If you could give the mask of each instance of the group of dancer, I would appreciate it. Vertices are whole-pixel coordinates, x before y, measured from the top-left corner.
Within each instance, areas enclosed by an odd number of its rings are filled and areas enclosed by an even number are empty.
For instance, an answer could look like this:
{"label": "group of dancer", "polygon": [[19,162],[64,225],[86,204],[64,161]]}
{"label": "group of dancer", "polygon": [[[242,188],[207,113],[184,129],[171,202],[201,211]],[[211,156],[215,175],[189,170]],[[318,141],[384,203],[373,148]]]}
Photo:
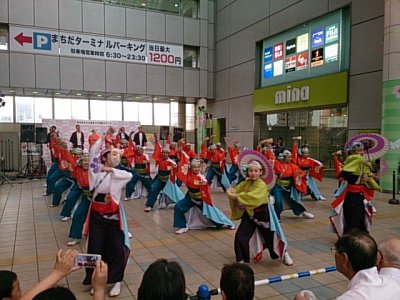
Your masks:
{"label": "group of dancer", "polygon": [[[88,236],[88,253],[102,255],[102,259],[108,264],[108,282],[114,284],[109,296],[119,296],[125,268],[130,251],[129,232],[121,198],[124,187],[126,201],[147,195],[144,212],[149,213],[156,207],[164,208],[174,202],[174,224],[176,234],[183,234],[192,229],[210,227],[236,229],[232,220],[242,220],[235,234],[234,248],[237,262],[260,261],[264,249],[268,249],[272,259],[281,259],[287,266],[294,263],[287,251],[287,241],[280,224],[282,210],[291,209],[296,216],[313,219],[314,215],[305,210],[302,196],[310,195],[314,200],[325,200],[313,179],[322,180],[322,163],[310,157],[308,145],[299,146],[300,137],[294,138],[292,151],[282,149],[278,156],[274,153],[271,139],[262,140],[256,150],[243,150],[237,139],[231,146],[226,138],[228,151],[223,150],[220,143],[209,143],[209,138],[204,139],[200,155],[196,153],[184,139],[175,144],[169,138],[163,147],[155,134],[155,149],[150,158],[141,145],[142,139],[135,141],[130,137],[122,139],[118,137],[115,130],[110,127],[105,134],[92,141],[89,151],[81,150],[68,151],[66,143],[57,136],[56,130],[50,131],[50,145],[54,162],[47,175],[47,194],[53,193],[52,206],[58,206],[63,192],[69,189],[61,214],[63,222],[72,219],[68,246],[77,245],[84,234]],[[340,186],[341,193],[334,202],[331,220],[339,236],[354,226],[369,231],[368,223],[360,209],[370,194],[365,184],[371,183],[372,177],[366,174],[368,165],[363,158],[359,147],[348,157],[337,175],[349,184]],[[232,215],[229,219],[213,202],[210,189],[215,177],[229,199]],[[150,173],[150,160],[156,161],[157,174],[153,179]],[[88,269],[84,284],[91,284],[91,269]],[[186,194],[179,188],[183,182],[186,187]],[[227,153],[232,165],[227,167]],[[357,213],[357,222],[350,216]],[[351,199],[360,198],[355,205]],[[202,173],[206,165],[206,176]],[[272,178],[276,179],[274,186]]]}

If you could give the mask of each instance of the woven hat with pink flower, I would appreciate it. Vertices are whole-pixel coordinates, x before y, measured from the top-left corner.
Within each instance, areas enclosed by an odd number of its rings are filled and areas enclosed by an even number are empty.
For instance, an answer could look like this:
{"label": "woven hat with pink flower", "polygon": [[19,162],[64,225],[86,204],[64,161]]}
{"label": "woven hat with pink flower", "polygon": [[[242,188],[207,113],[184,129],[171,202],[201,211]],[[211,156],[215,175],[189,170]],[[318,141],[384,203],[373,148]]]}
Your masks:
{"label": "woven hat with pink flower", "polygon": [[247,177],[248,166],[254,163],[259,164],[263,171],[260,177],[264,182],[270,186],[274,184],[274,171],[271,163],[267,160],[265,156],[258,152],[254,150],[243,150],[239,155],[238,159],[239,165],[239,169],[241,173],[244,177]]}

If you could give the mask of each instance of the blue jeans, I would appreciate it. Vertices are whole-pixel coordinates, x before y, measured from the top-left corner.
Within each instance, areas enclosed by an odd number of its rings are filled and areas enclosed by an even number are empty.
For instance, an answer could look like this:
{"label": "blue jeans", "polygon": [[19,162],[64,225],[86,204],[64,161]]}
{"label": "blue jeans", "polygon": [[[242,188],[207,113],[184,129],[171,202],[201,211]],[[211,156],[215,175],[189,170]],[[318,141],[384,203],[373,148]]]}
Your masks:
{"label": "blue jeans", "polygon": [[58,180],[59,180],[63,177],[68,176],[70,176],[70,173],[67,171],[63,171],[58,168],[49,176],[47,183],[47,187],[46,192],[49,194],[53,193],[54,191],[55,186]]}
{"label": "blue jeans", "polygon": [[215,168],[211,167],[208,170],[206,177],[209,185],[211,185],[213,180],[214,176],[217,176],[217,180],[219,184],[222,188],[225,192],[226,190],[226,189],[223,185],[221,181],[222,177],[221,173],[221,169],[217,170]]}
{"label": "blue jeans", "polygon": [[70,217],[71,215],[72,210],[76,204],[80,197],[82,193],[82,191],[78,185],[76,184],[78,183],[73,183],[73,184],[67,196],[62,210],[60,214],[61,216],[66,217]]}
{"label": "blue jeans", "polygon": [[154,204],[156,201],[159,194],[165,186],[166,184],[167,183],[163,181],[156,177],[153,182],[151,187],[151,191],[146,202],[145,206],[153,208]]}
{"label": "blue jeans", "polygon": [[82,237],[83,226],[86,220],[90,204],[90,202],[85,195],[81,192],[82,194],[81,201],[78,206],[75,212],[73,217],[69,235],[70,238],[77,239],[81,239]]}
{"label": "blue jeans", "polygon": [[229,173],[227,175],[228,178],[231,183],[237,178],[236,174],[239,170],[238,166],[233,164],[232,164],[230,168]]}
{"label": "blue jeans", "polygon": [[274,209],[279,220],[280,220],[280,214],[282,213],[283,209],[283,201],[286,200],[295,215],[297,216],[304,212],[305,210],[304,206],[297,202],[293,199],[291,197],[290,186],[288,187],[289,191],[286,191],[281,185],[277,184],[276,183],[274,187],[271,191],[271,193],[275,198]]}
{"label": "blue jeans", "polygon": [[181,200],[177,202],[174,208],[174,227],[183,228],[187,227],[186,226],[186,219],[184,215],[191,208],[196,205],[195,203],[191,201],[191,196],[190,198],[189,193],[187,193],[184,199]]}
{"label": "blue jeans", "polygon": [[150,195],[152,183],[150,176],[143,176],[136,174],[138,173],[133,172],[132,175],[133,175],[131,180],[127,183],[126,188],[126,197],[129,198],[135,190],[136,183],[140,180]]}
{"label": "blue jeans", "polygon": [[58,160],[57,160],[53,162],[50,168],[47,173],[46,180],[46,184],[49,185],[49,179],[54,172],[58,169]]}
{"label": "blue jeans", "polygon": [[62,195],[64,191],[65,191],[72,186],[73,182],[70,178],[70,176],[65,176],[60,179],[55,186],[53,194],[52,204],[54,205],[58,205],[60,204]]}

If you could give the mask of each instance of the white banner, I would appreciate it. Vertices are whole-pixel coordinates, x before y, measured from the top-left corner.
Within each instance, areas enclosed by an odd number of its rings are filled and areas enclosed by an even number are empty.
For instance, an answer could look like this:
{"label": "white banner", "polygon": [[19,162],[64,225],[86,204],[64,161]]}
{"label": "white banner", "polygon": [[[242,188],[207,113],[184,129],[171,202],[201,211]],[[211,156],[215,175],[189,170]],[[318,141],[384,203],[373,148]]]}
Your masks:
{"label": "white banner", "polygon": [[10,26],[10,51],[17,51],[34,53],[48,55],[59,55],[59,46],[58,39],[52,39],[58,36],[58,31],[50,31],[46,30],[34,29],[22,27],[14,27]]}
{"label": "white banner", "polygon": [[105,54],[106,60],[110,60],[128,62],[142,63],[146,63],[146,44],[145,42],[129,40],[124,40],[105,37]]}
{"label": "white banner", "polygon": [[[89,149],[88,144],[88,138],[91,133],[92,129],[97,129],[97,133],[101,135],[101,134],[105,133],[108,127],[112,126],[118,131],[120,127],[125,127],[127,135],[132,131],[136,132],[140,122],[130,121],[107,121],[85,120],[64,120],[46,119],[42,119],[42,127],[45,127],[49,130],[52,125],[56,126],[59,134],[59,137],[66,141],[69,148],[73,148],[69,140],[73,132],[76,131],[75,125],[79,124],[84,135],[85,142],[84,147],[85,149]],[[44,144],[43,151],[43,157],[46,163],[50,163],[50,152],[48,148]]]}
{"label": "white banner", "polygon": [[87,58],[104,59],[104,38],[90,35],[78,34],[67,32],[60,32],[58,36],[60,49],[60,55],[65,56],[70,56],[74,57]]}
{"label": "white banner", "polygon": [[183,67],[183,47],[179,46],[163,44],[153,43],[147,43],[148,52],[147,56],[148,60],[148,63],[153,64],[165,65],[172,66],[178,66]]}
{"label": "white banner", "polygon": [[137,63],[146,63],[172,66],[183,67],[183,46],[153,43],[128,39],[120,39],[102,36],[90,35],[72,32],[42,30],[34,28],[18,27],[10,26],[10,51],[16,51],[47,55],[57,55],[74,57]]}

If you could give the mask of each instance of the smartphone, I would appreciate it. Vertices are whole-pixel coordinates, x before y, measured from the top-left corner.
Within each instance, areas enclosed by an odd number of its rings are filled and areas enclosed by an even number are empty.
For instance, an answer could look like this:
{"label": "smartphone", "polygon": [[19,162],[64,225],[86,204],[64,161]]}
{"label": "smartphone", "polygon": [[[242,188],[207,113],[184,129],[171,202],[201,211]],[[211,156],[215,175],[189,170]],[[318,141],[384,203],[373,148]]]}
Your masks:
{"label": "smartphone", "polygon": [[95,268],[96,266],[96,262],[101,260],[101,255],[95,254],[78,254],[75,258],[75,266],[91,268]]}

